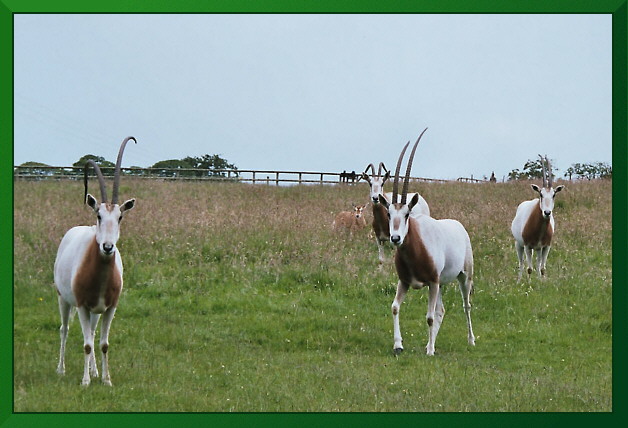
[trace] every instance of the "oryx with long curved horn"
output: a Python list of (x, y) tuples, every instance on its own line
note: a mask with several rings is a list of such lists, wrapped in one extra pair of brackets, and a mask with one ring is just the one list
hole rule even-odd
[[(469, 236), (462, 224), (455, 220), (447, 219), (437, 220), (427, 215), (411, 216), (419, 200), (417, 195), (412, 196), (408, 202), (408, 183), (414, 155), (418, 144), (427, 127), (416, 141), (409, 158), (399, 202), (390, 203), (383, 196), (379, 197), (380, 202), (387, 210), (391, 244), (396, 245), (395, 264), (399, 280), (396, 295), (392, 304), (394, 335), (394, 353), (399, 354), (403, 349), (402, 340), (399, 323), (399, 310), (410, 286), (417, 289), (427, 285), (429, 289), (427, 316), (429, 338), (426, 348), (427, 355), (435, 355), (435, 342), (445, 311), (442, 300), (442, 285), (457, 279), (459, 283), (467, 323), (468, 343), (475, 346), (475, 338), (472, 328), (470, 312), (470, 294), (473, 287), (473, 256)], [(393, 193), (392, 200), (397, 200), (400, 168), (409, 141), (404, 147), (399, 157), (393, 184)]]
[[(84, 168), (85, 203), (95, 212), (97, 221), (95, 226), (77, 226), (70, 229), (64, 236), (59, 246), (54, 268), (54, 280), (57, 291), (62, 325), (60, 329), (61, 347), (57, 373), (65, 374), (64, 356), (71, 308), (76, 306), (84, 338), (84, 355), (85, 361), (82, 385), (90, 385), (90, 374), (95, 377), (99, 375), (94, 352), (94, 340), (96, 327), (101, 315), (103, 319), (100, 336), (100, 347), (102, 354), (102, 380), (105, 385), (111, 385), (108, 367), (109, 330), (123, 285), (123, 268), (121, 256), (116, 246), (119, 237), (121, 221), (124, 213), (134, 207), (135, 199), (128, 200), (121, 205), (118, 204), (118, 196), (122, 156), (126, 145), (129, 140), (137, 141), (132, 137), (128, 137), (121, 143), (115, 168), (113, 189), (111, 202), (107, 202), (107, 196), (104, 178), (98, 165), (93, 160), (88, 160)], [(99, 204), (92, 194), (87, 193), (88, 170), (92, 166), (98, 178), (102, 200)]]
[(555, 195), (563, 189), (564, 185), (553, 188), (553, 177), (551, 164), (547, 156), (543, 157), (539, 154), (542, 169), (543, 181), (543, 187), (539, 188), (536, 184), (531, 184), (532, 189), (539, 194), (539, 198), (522, 202), (518, 207), (511, 225), (511, 231), (513, 235), (519, 263), (518, 281), (520, 282), (524, 268), (524, 252), (527, 265), (528, 279), (532, 273), (532, 251), (536, 252), (537, 272), (540, 277), (544, 277), (547, 258), (551, 247), (552, 238), (555, 231), (555, 222), (553, 214)]
[[(378, 250), (379, 263), (383, 263), (385, 259), (383, 245), (390, 241), (387, 212), (386, 208), (379, 203), (379, 196), (382, 195), (390, 202), (392, 201), (392, 192), (388, 192), (384, 193), (384, 185), (390, 177), (390, 173), (387, 169), (383, 162), (380, 161), (377, 174), (375, 174), (375, 169), (372, 163), (368, 165), (359, 178), (364, 180), (369, 184), (370, 190), (370, 199), (372, 202), (373, 220), (372, 225)], [(422, 196), (417, 193), (419, 200), (412, 215), (417, 216), (423, 214), (430, 216), (430, 210), (428, 204)], [(371, 174), (367, 174), (370, 168)], [(413, 192), (410, 197), (414, 196)]]

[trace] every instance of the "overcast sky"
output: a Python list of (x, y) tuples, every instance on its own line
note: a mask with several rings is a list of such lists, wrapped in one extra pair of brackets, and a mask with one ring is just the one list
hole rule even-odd
[(561, 173), (574, 162), (611, 162), (612, 140), (611, 15), (176, 15), (16, 15), (15, 20), (15, 81), (14, 164), (33, 161), (59, 166), (70, 165), (89, 152), (114, 162), (120, 142), (128, 135), (136, 136), (138, 145), (128, 145), (122, 166), (150, 166), (158, 161), (217, 153), (242, 169), (298, 170), (333, 172), (363, 170), (368, 163), (384, 162), (392, 170), (402, 146), (428, 127), (415, 156), (412, 176), (448, 179), (472, 175), (479, 178), (494, 171), (499, 179), (538, 154), (547, 154)]

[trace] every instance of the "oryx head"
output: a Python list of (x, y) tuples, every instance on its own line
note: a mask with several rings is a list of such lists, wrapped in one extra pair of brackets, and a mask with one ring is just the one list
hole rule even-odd
[[(399, 203), (389, 203), (382, 194), (379, 197), (379, 201), (387, 208), (389, 221), (390, 240), (392, 244), (398, 246), (402, 245), (407, 234), (408, 230), (408, 221), (411, 211), (418, 202), (419, 198), (418, 193), (415, 193), (411, 200), (407, 202), (407, 198), (409, 179), (414, 155), (419, 142), (422, 136), (427, 129), (426, 127), (416, 141), (410, 155), (408, 162), (403, 186), (401, 195), (401, 199)], [(397, 164), (393, 185), (392, 201), (397, 201), (398, 189), (399, 174), (403, 157), (410, 141), (408, 141), (401, 152)]]
[(543, 182), (543, 187), (541, 188), (534, 184), (531, 184), (532, 189), (540, 195), (540, 200), (539, 207), (545, 219), (550, 219), (554, 206), (554, 200), (556, 193), (560, 192), (564, 187), (562, 184), (553, 189), (553, 176), (550, 163), (547, 156), (543, 157), (539, 154), (542, 166)]
[[(376, 175), (374, 167), (372, 163), (367, 166), (364, 172), (360, 175), (359, 179), (363, 179), (369, 183), (370, 189), (370, 198), (373, 202), (375, 204), (379, 203), (379, 195), (384, 193), (384, 185), (386, 181), (390, 178), (390, 174), (383, 163), (384, 162), (380, 162), (378, 169), (378, 173)], [(367, 172), (370, 168), (371, 172), (371, 175), (367, 174)], [(382, 170), (384, 171), (384, 175), (382, 175)]]
[[(120, 224), (124, 212), (133, 208), (135, 203), (135, 199), (128, 200), (121, 205), (118, 205), (118, 193), (120, 177), (120, 167), (124, 150), (126, 143), (130, 140), (137, 141), (132, 137), (127, 137), (122, 143), (120, 148), (114, 173), (114, 179), (112, 200), (108, 204), (104, 179), (99, 166), (92, 160), (87, 161), (84, 168), (85, 203), (93, 209), (96, 214), (97, 219), (96, 230), (96, 239), (101, 255), (109, 258), (115, 254), (116, 244), (119, 238), (120, 228)], [(102, 199), (100, 204), (92, 194), (87, 193), (88, 185), (88, 171), (90, 164), (94, 169), (99, 181), (101, 195)]]
[(358, 205), (352, 204), (353, 208), (353, 213), (356, 219), (357, 219), (361, 218), (363, 214), (363, 210), (365, 209), (368, 204)]

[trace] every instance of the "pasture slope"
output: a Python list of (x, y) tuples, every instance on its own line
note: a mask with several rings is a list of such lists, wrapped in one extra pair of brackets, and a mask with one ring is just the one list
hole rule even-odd
[[(86, 389), (79, 386), (82, 374), (82, 338), (77, 318), (71, 324), (67, 347), (65, 378), (56, 374), (60, 325), (56, 293), (52, 287), (54, 259), (59, 241), (70, 226), (93, 223), (93, 214), (82, 203), (82, 182), (15, 182), (14, 187), (14, 411), (19, 412), (460, 412), (606, 412), (612, 409), (612, 360), (611, 181), (569, 183), (557, 197), (555, 214), (557, 229), (548, 262), (548, 279), (517, 282), (517, 263), (510, 225), (518, 203), (535, 195), (527, 183), (481, 184), (412, 184), (410, 191), (421, 191), (436, 218), (457, 218), (468, 228), (475, 254), (475, 288), (472, 317), (478, 345), (467, 346), (464, 316), (457, 284), (447, 285), (444, 295), (446, 314), (436, 345), (436, 357), (425, 356), (427, 290), (410, 290), (399, 314), (406, 351), (394, 357), (391, 308), (397, 277), (390, 261), (378, 270), (376, 245), (367, 230), (352, 235), (332, 233), (331, 225), (335, 213), (367, 200), (367, 185), (280, 187), (231, 183), (164, 182), (122, 179), (121, 199), (137, 197), (136, 208), (124, 219), (119, 245), (125, 265), (125, 286), (110, 335), (110, 366), (113, 388), (104, 387), (98, 378)], [(388, 261), (394, 251), (387, 248)]]

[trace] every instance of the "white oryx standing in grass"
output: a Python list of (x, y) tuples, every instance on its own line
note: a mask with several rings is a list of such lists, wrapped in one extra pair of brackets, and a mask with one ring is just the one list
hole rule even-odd
[[(95, 330), (101, 315), (103, 319), (101, 327), (100, 344), (102, 355), (102, 380), (105, 385), (112, 386), (108, 368), (108, 336), (111, 323), (114, 316), (123, 284), (123, 267), (120, 254), (116, 246), (120, 232), (120, 223), (124, 213), (134, 207), (135, 199), (128, 200), (121, 205), (117, 205), (121, 162), (125, 146), (129, 140), (137, 141), (132, 137), (127, 137), (121, 144), (115, 168), (113, 190), (111, 202), (107, 202), (104, 179), (98, 165), (89, 159), (85, 165), (84, 174), (85, 195), (83, 200), (96, 214), (97, 222), (95, 226), (76, 226), (69, 230), (64, 236), (60, 244), (54, 266), (54, 280), (58, 295), (61, 324), (60, 333), (61, 341), (60, 354), (57, 372), (65, 375), (64, 356), (71, 308), (76, 306), (84, 338), (84, 370), (82, 385), (90, 385), (90, 370), (93, 377), (98, 377), (98, 372), (94, 351)], [(87, 181), (88, 169), (90, 165), (94, 168), (99, 181), (102, 200), (99, 204), (92, 195), (87, 193)]]
[[(395, 265), (399, 279), (395, 298), (392, 304), (394, 331), (394, 353), (399, 354), (403, 349), (399, 320), (400, 307), (410, 286), (414, 288), (429, 287), (427, 318), (429, 338), (426, 348), (427, 355), (435, 355), (435, 342), (445, 311), (442, 301), (442, 285), (458, 279), (467, 324), (468, 340), (469, 345), (475, 345), (475, 337), (473, 333), (470, 313), (471, 309), (470, 296), (473, 286), (473, 255), (469, 236), (462, 224), (455, 220), (447, 219), (437, 220), (427, 215), (411, 216), (420, 198), (416, 194), (407, 202), (408, 183), (415, 150), (426, 128), (421, 134), (414, 145), (408, 163), (400, 201), (395, 203), (389, 203), (385, 197), (379, 196), (380, 203), (386, 207), (388, 213), (390, 240), (397, 248), (395, 256)], [(404, 147), (399, 157), (393, 184), (393, 200), (397, 200), (399, 175), (402, 160), (409, 142)]]
[[(372, 163), (368, 165), (361, 175), (359, 179), (363, 179), (370, 185), (370, 199), (372, 203), (373, 219), (372, 226), (378, 248), (379, 262), (383, 263), (385, 259), (384, 254), (383, 245), (390, 241), (387, 209), (379, 202), (379, 195), (383, 195), (388, 202), (392, 201), (393, 192), (388, 192), (384, 193), (384, 185), (390, 177), (390, 173), (386, 168), (383, 162), (380, 161), (377, 174), (375, 174), (375, 169)], [(429, 206), (423, 197), (419, 195), (419, 201), (415, 209), (411, 215), (416, 216), (424, 214), (430, 216), (430, 211)], [(372, 171), (370, 176), (366, 173), (369, 169)], [(415, 193), (411, 193), (411, 198)], [(382, 176), (382, 169), (384, 173)]]
[(528, 279), (532, 273), (532, 250), (536, 255), (538, 277), (544, 277), (547, 258), (551, 247), (551, 242), (555, 229), (555, 222), (553, 216), (553, 212), (555, 195), (563, 189), (564, 185), (559, 185), (554, 190), (551, 165), (547, 157), (539, 156), (542, 164), (543, 184), (541, 189), (536, 184), (531, 184), (532, 189), (539, 194), (539, 198), (522, 202), (518, 207), (511, 225), (511, 229), (515, 242), (519, 265), (518, 281), (520, 282), (524, 268), (524, 252), (527, 264)]

